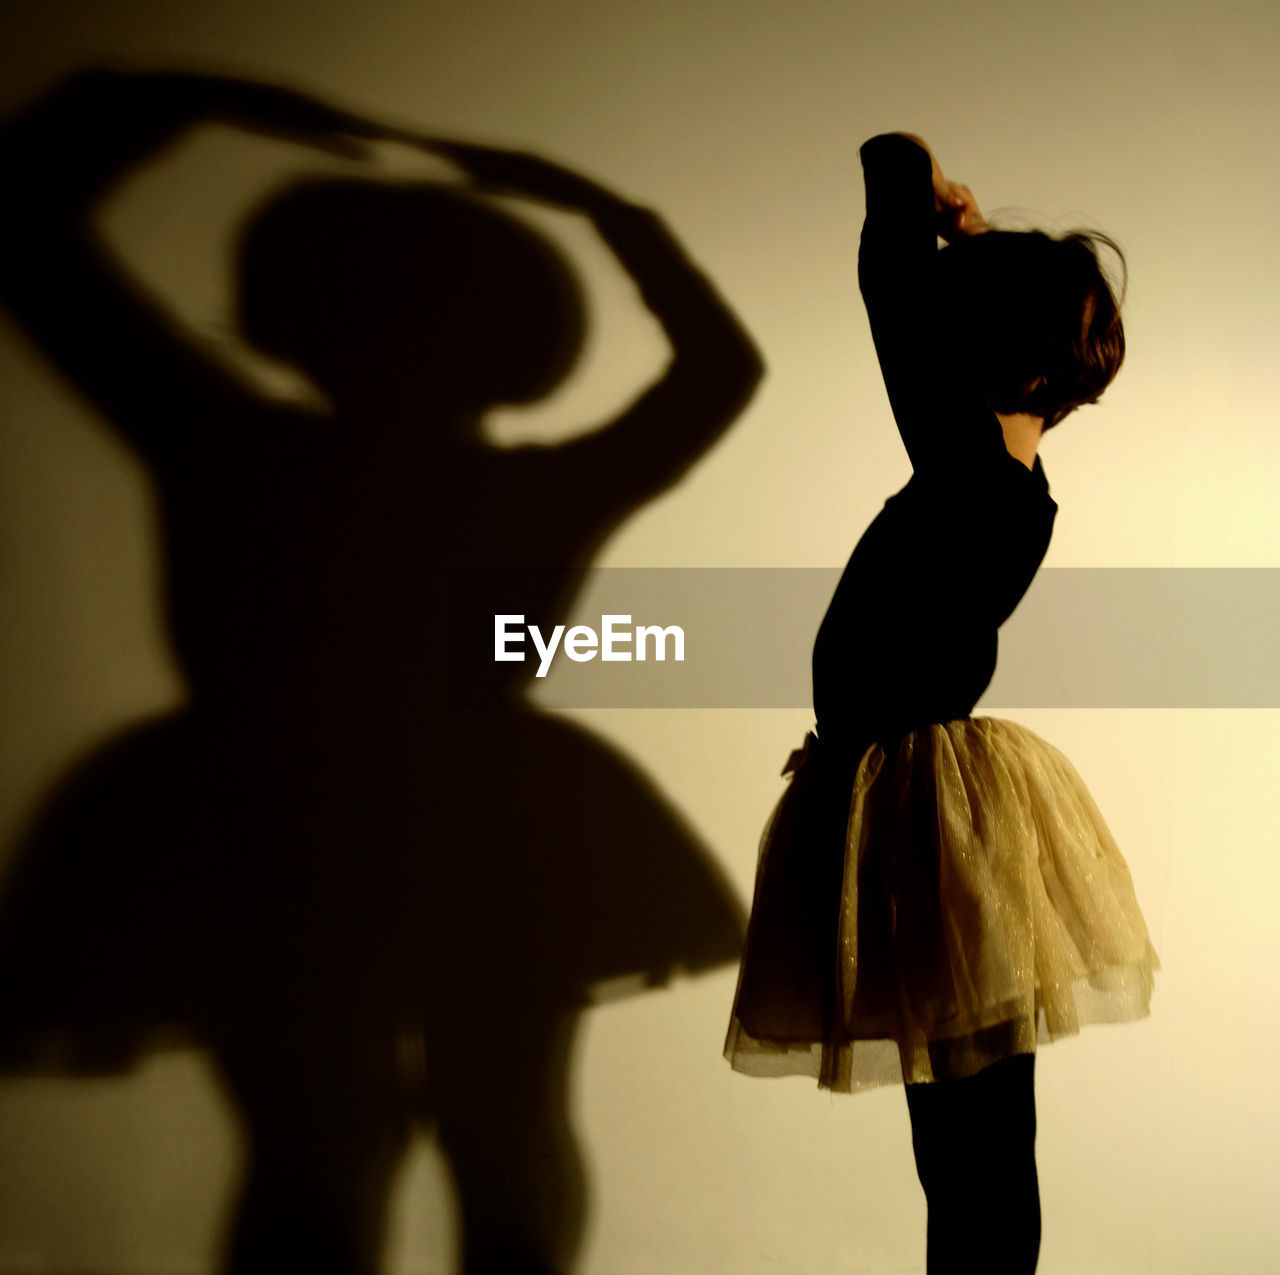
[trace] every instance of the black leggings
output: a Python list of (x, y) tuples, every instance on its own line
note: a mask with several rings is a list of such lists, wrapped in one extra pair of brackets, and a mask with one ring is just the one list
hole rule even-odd
[(1036, 1123), (1034, 1095), (1034, 1054), (1021, 1054), (992, 1064), (970, 1078), (905, 1086), (917, 1169), (928, 1203), (927, 1275), (980, 1271), (987, 1275), (1031, 1275), (1037, 1263), (1042, 1228), (1034, 1150)]

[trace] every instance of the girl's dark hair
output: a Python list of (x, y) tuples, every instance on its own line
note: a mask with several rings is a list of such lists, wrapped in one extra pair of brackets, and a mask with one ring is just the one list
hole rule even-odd
[[(1037, 230), (991, 230), (956, 242), (940, 252), (941, 312), (947, 316), (943, 330), (960, 334), (946, 339), (962, 374), (991, 410), (1007, 413), (1027, 413), (1042, 417), (1048, 430), (1080, 405), (1095, 402), (1119, 372), (1126, 351), (1120, 308), (1128, 280), (1124, 254), (1112, 238), (1096, 231), (1074, 231), (1057, 237)], [(1122, 282), (1117, 292), (1099, 262), (1099, 249), (1108, 248), (1118, 260)]]

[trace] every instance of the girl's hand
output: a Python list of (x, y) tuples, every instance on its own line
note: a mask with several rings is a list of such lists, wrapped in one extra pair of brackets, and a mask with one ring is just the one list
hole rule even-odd
[(917, 144), (929, 154), (932, 167), (932, 181), (939, 234), (949, 243), (958, 238), (982, 233), (988, 229), (972, 191), (968, 186), (951, 181), (944, 176), (937, 158), (923, 138), (908, 132), (898, 134)]
[(939, 233), (949, 244), (959, 238), (984, 233), (988, 228), (973, 194), (968, 186), (943, 179), (934, 184), (935, 209), (938, 219)]

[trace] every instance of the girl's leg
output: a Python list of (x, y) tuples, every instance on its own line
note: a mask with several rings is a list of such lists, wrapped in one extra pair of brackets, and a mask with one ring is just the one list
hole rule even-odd
[(993, 1275), (1031, 1275), (1037, 1266), (1041, 1221), (1035, 1156), (1034, 1054), (1021, 1054), (998, 1062), (965, 1079), (906, 1086), (917, 1169), (928, 1204), (927, 1275), (980, 1271)]

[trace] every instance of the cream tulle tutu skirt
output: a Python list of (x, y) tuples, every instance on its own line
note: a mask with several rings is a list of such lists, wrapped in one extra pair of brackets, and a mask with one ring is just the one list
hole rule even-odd
[(1085, 1023), (1127, 1021), (1147, 1016), (1158, 960), (1136, 899), (1130, 872), (1082, 779), (1063, 754), (1022, 725), (981, 716), (935, 724), (904, 735), (891, 750), (875, 744), (862, 756), (852, 782), (811, 733), (783, 771), (791, 778), (762, 835), (753, 908), (725, 1052), (735, 1070), (754, 1075), (809, 1074), (824, 1088), (848, 1092), (883, 1084), (924, 1082), (970, 1075), (996, 1060), (1077, 1031)]

